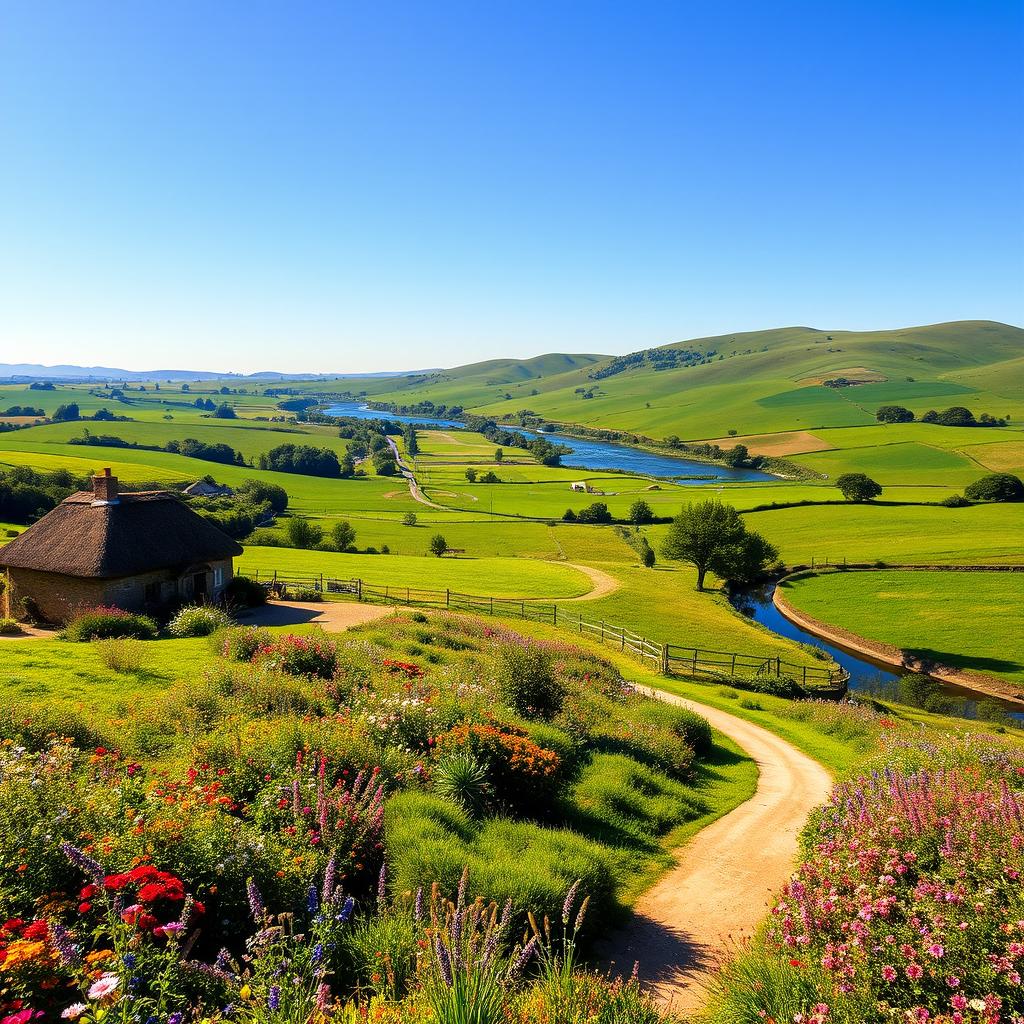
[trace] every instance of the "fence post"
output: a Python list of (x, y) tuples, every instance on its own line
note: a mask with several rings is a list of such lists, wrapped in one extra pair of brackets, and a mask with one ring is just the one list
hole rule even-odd
[(494, 599), (492, 595), (490, 598), (490, 614), (493, 615), (494, 613)]
[(602, 644), (605, 640), (605, 623), (602, 618), (600, 627), (601, 629), (601, 635), (600, 637)]
[(776, 662), (776, 675), (777, 677), (781, 676), (781, 657), (777, 655)]
[(446, 608), (450, 607), (450, 588), (446, 588)]
[(557, 625), (557, 617), (558, 613), (557, 608), (557, 604), (552, 604), (553, 616), (553, 625)]
[(583, 630), (582, 627), (582, 614), (580, 611), (579, 616), (579, 631), (582, 635)]
[(661, 673), (665, 675), (670, 675), (670, 668), (669, 647), (668, 643), (661, 644)]
[(362, 582), (361, 578), (357, 578), (356, 582), (357, 594), (357, 600), (361, 602), (362, 600)]
[(620, 630), (620, 650), (624, 650), (625, 644), (625, 631), (623, 626)]
[(805, 664), (803, 667), (803, 685), (806, 689), (807, 679), (807, 667)]
[(732, 660), (730, 674), (735, 677), (736, 665), (736, 658), (737, 656), (735, 652), (732, 655)]
[(697, 656), (698, 652), (697, 649), (693, 649), (692, 669), (692, 673), (695, 677), (697, 669)]

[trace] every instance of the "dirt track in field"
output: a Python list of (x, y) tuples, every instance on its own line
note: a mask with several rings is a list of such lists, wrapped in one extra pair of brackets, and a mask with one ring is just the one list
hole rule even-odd
[(812, 809), (825, 801), (832, 787), (832, 779), (822, 766), (767, 730), (724, 712), (659, 691), (649, 690), (650, 695), (695, 710), (707, 718), (714, 728), (735, 740), (755, 761), (760, 772), (756, 792), (750, 799), (700, 832), (676, 853), (677, 864), (637, 901), (631, 921), (600, 950), (603, 959), (614, 963), (614, 969), (626, 975), (639, 960), (641, 981), (660, 1004), (678, 1013), (692, 1013), (706, 1005), (710, 986), (721, 965), (733, 956), (740, 938), (750, 936), (769, 911), (772, 895), (786, 882), (796, 862), (798, 835)]

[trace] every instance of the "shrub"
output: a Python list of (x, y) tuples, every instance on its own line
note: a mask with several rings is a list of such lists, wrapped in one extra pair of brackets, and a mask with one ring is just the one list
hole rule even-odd
[(102, 664), (113, 671), (122, 672), (134, 672), (139, 670), (144, 663), (145, 646), (141, 641), (131, 638), (110, 638), (101, 640), (96, 640), (93, 645)]
[(1014, 502), (1024, 500), (1024, 484), (1019, 477), (1008, 473), (995, 473), (984, 477), (967, 486), (964, 491), (964, 495), (971, 500), (981, 501)]
[(225, 587), (224, 595), (227, 600), (236, 605), (245, 608), (257, 607), (266, 603), (267, 596), (265, 588), (255, 581), (245, 576), (234, 576)]
[(565, 698), (565, 684), (555, 677), (551, 656), (538, 645), (527, 643), (506, 643), (498, 648), (495, 661), (496, 681), (503, 698), (509, 706), (519, 714), (549, 718), (558, 713)]
[(706, 758), (711, 754), (713, 747), (713, 736), (711, 726), (707, 719), (697, 713), (686, 708), (674, 708), (673, 732), (687, 743), (699, 758)]
[(937, 503), (941, 506), (951, 508), (958, 508), (969, 507), (971, 503), (964, 496), (957, 494), (945, 498)]
[(70, 620), (60, 634), (60, 638), (73, 642), (80, 642), (117, 637), (128, 637), (138, 639), (154, 639), (158, 633), (158, 626), (152, 618), (113, 607), (98, 607), (79, 613)]
[(0, 617), (0, 634), (5, 635), (14, 635), (21, 632), (21, 627), (17, 621), (12, 618)]
[(201, 637), (210, 635), (232, 624), (232, 619), (224, 610), (212, 605), (191, 605), (183, 608), (172, 618), (167, 628), (169, 633), (176, 638)]
[(211, 638), (211, 646), (218, 655), (233, 661), (252, 661), (259, 650), (273, 644), (273, 636), (268, 630), (251, 625), (250, 627), (228, 627), (217, 631)]
[(337, 666), (337, 647), (334, 641), (327, 638), (326, 634), (305, 636), (286, 635), (263, 647), (257, 653), (254, 660), (262, 666), (293, 675), (306, 675), (329, 679), (333, 676)]
[(491, 793), (491, 789), (487, 781), (487, 770), (470, 751), (454, 751), (439, 758), (433, 769), (433, 788), (441, 796), (457, 803), (473, 816), (479, 816), (487, 807)]
[(306, 602), (318, 602), (323, 601), (323, 595), (319, 590), (313, 587), (296, 587), (287, 592), (287, 599)]

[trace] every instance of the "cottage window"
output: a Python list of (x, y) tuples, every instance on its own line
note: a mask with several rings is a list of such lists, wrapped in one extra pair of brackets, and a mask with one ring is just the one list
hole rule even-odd
[(215, 567), (213, 570), (213, 582), (214, 588), (219, 588), (223, 586), (224, 580), (224, 570), (220, 567)]

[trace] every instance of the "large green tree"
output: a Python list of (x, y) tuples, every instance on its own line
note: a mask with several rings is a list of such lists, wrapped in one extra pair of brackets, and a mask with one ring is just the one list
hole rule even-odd
[(879, 496), (882, 492), (882, 487), (875, 481), (863, 473), (850, 473), (839, 476), (836, 481), (836, 485), (847, 500), (855, 502), (864, 502)]
[(703, 592), (706, 573), (711, 571), (725, 579), (747, 580), (754, 577), (777, 557), (777, 551), (758, 534), (749, 531), (734, 508), (714, 499), (686, 504), (670, 526), (661, 551), (666, 558), (690, 562), (697, 569), (697, 589)]

